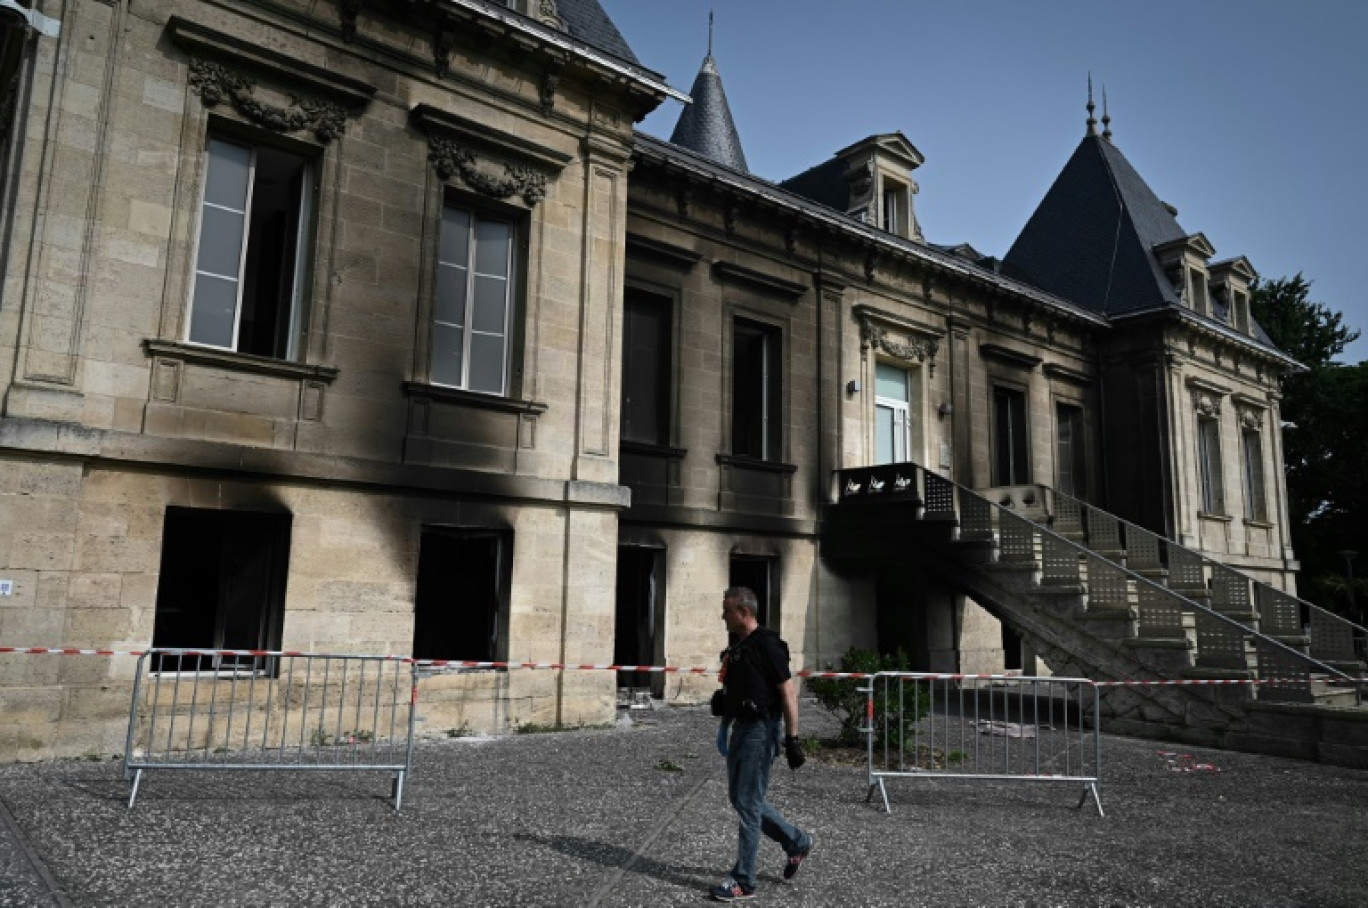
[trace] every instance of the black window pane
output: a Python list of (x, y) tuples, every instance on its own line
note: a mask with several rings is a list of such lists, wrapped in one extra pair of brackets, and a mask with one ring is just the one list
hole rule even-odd
[(734, 327), (733, 342), (733, 369), (732, 454), (777, 461), (782, 455), (782, 386), (780, 368), (780, 339), (778, 330), (738, 320)]
[(622, 403), (622, 437), (626, 440), (652, 444), (667, 444), (669, 440), (671, 359), (670, 354), (670, 302), (668, 298), (637, 291), (629, 291), (625, 303), (625, 310)]

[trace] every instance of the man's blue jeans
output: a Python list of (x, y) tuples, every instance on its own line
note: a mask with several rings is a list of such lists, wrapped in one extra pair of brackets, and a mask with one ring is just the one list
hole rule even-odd
[(756, 862), (761, 833), (780, 844), (788, 856), (804, 851), (811, 843), (811, 837), (791, 824), (765, 800), (772, 764), (781, 750), (782, 738), (781, 719), (757, 721), (737, 721), (732, 724), (727, 760), (729, 800), (739, 815), (738, 857), (731, 876), (749, 890), (756, 887)]

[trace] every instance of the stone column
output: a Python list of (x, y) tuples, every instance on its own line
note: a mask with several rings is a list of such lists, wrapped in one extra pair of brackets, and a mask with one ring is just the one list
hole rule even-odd
[(578, 406), (573, 478), (581, 481), (616, 482), (618, 478), (617, 452), (619, 429), (621, 299), (625, 255), (628, 149), (608, 136), (591, 132), (583, 142), (584, 189), (578, 369)]

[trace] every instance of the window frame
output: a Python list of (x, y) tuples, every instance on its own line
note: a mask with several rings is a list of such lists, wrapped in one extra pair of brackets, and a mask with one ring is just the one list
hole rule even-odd
[[(510, 650), (509, 632), (511, 611), (511, 586), (514, 551), (514, 533), (510, 530), (491, 527), (437, 525), (423, 524), (420, 529), (418, 557), (414, 567), (413, 630), (411, 650), (414, 658), (458, 662), (505, 662)], [(419, 648), (419, 635), (425, 625), (431, 626), (430, 617), (419, 612), (434, 607), (420, 602), (424, 588), (422, 543), (429, 537), (450, 541), (454, 540), (466, 543), (490, 539), (495, 547), (492, 586), (492, 613), (484, 613), (482, 618), (488, 618), (491, 632), (487, 648), (477, 652), (449, 652)], [(470, 669), (485, 672), (491, 669)]]
[[(1029, 394), (1025, 388), (1001, 383), (994, 383), (991, 390), (992, 424), (991, 457), (994, 486), (1022, 485), (1031, 483), (1032, 468), (1029, 424), (1030, 420)], [(1002, 420), (999, 411), (999, 397), (1006, 399), (1020, 401), (1019, 426), (1013, 424), (1014, 413), (1008, 412), (1008, 438), (1004, 445)], [(1004, 453), (1007, 457), (1004, 475)]]
[[(875, 438), (874, 454), (876, 463), (904, 463), (911, 461), (912, 439), (912, 415), (913, 378), (910, 368), (876, 359), (875, 364), (874, 400)], [(891, 398), (879, 394), (879, 368), (895, 370), (903, 376), (905, 397), (901, 399)], [(890, 439), (892, 444), (891, 459), (885, 462), (880, 440), (881, 410), (888, 410), (892, 419)], [(901, 458), (897, 457), (901, 442)]]
[[(675, 351), (677, 300), (675, 295), (630, 281), (624, 289), (622, 343), (623, 348), (619, 410), (621, 414), (620, 441), (641, 445), (661, 447), (669, 446), (675, 436)], [(653, 377), (658, 386), (654, 389), (655, 432), (653, 437), (647, 438), (630, 435), (628, 429), (630, 423), (628, 386), (634, 374), (631, 368), (635, 361), (629, 354), (634, 319), (631, 313), (638, 303), (663, 310), (662, 329), (655, 346)]]
[[(202, 164), (195, 199), (192, 236), (188, 251), (189, 265), (180, 336), (186, 346), (284, 362), (304, 362), (307, 350), (312, 303), (314, 272), (317, 260), (317, 233), (323, 163), (322, 148), (212, 117), (203, 131)], [(260, 157), (263, 149), (298, 159), (299, 199), (283, 206), (287, 211), (293, 209), (293, 251), (291, 264), (281, 267), (277, 273), (290, 272), (286, 319), (283, 353), (241, 349), (245, 286), (254, 242), (263, 243), (258, 229), (255, 242), (253, 227)], [(225, 344), (193, 337), (201, 273), (221, 278), (228, 277), (201, 268), (201, 241), (203, 237), (210, 178), (215, 142), (249, 151), (249, 160), (242, 218), (241, 245), (233, 279), (236, 283), (230, 343)], [(275, 301), (277, 324), (282, 299), (278, 296)]]
[[(1087, 412), (1082, 405), (1073, 400), (1055, 399), (1055, 415), (1056, 489), (1083, 500), (1088, 500), (1089, 484), (1089, 465), (1087, 435)], [(1068, 452), (1065, 451), (1065, 425), (1069, 426)], [(1069, 488), (1064, 481), (1066, 474), (1069, 478)], [(1069, 419), (1064, 419), (1065, 411), (1068, 411)]]
[(1243, 426), (1241, 430), (1242, 475), (1244, 488), (1246, 516), (1246, 521), (1265, 524), (1269, 523), (1267, 499), (1267, 485), (1263, 459), (1263, 442), (1260, 430), (1251, 426)]
[[(467, 400), (519, 400), (524, 393), (524, 341), (529, 310), (527, 294), (532, 228), (530, 208), (486, 198), (442, 184), (433, 212), (427, 216), (426, 262), (423, 268), (422, 306), (418, 315), (419, 341), (415, 348), (414, 374), (418, 384), (458, 395), (465, 395)], [(434, 367), (439, 286), (438, 271), (441, 266), (443, 224), (447, 209), (458, 209), (467, 212), (474, 218), (506, 223), (510, 226), (509, 259), (504, 318), (505, 331), (503, 389), (498, 393), (437, 381)], [(467, 307), (473, 306), (475, 300), (467, 295)], [(468, 363), (463, 360), (463, 374), (468, 374)]]
[(1219, 416), (1199, 413), (1197, 417), (1197, 455), (1199, 479), (1200, 513), (1213, 516), (1224, 516), (1226, 512), (1221, 444), (1221, 426)]
[[(730, 454), (734, 457), (769, 463), (784, 463), (787, 421), (785, 409), (786, 380), (784, 330), (781, 326), (740, 313), (731, 315), (729, 336), (730, 348)], [(759, 380), (752, 385), (738, 373), (738, 348), (742, 330), (752, 332), (761, 339), (763, 346)], [(753, 407), (758, 405), (760, 425), (758, 452), (748, 448), (743, 451), (738, 426), (742, 416), (743, 388), (754, 386), (759, 399), (744, 401)]]
[[(291, 567), (292, 515), (288, 512), (257, 512), (233, 508), (219, 509), (167, 505), (162, 514), (162, 536), (157, 591), (154, 598), (152, 646), (172, 649), (273, 651), (281, 649), (288, 581)], [(232, 600), (245, 581), (240, 559), (228, 556), (245, 543), (253, 547), (256, 555), (267, 559), (260, 600), (255, 603), (256, 638), (245, 643), (228, 639)], [(181, 641), (165, 639), (184, 633), (185, 628), (175, 626), (178, 609), (164, 604), (163, 595), (179, 601), (188, 597), (167, 587), (189, 582), (214, 587), (211, 640)], [(223, 656), (216, 653), (210, 656), (164, 656), (152, 667), (155, 672), (234, 674), (275, 671), (274, 657)], [(196, 529), (203, 535), (207, 526), (215, 534), (214, 573), (199, 572), (196, 581), (183, 574)], [(180, 570), (168, 570), (167, 559), (178, 553), (172, 560)], [(187, 667), (185, 659), (193, 659), (193, 667)], [(203, 557), (207, 549), (192, 552)], [(165, 667), (174, 658), (174, 668)]]

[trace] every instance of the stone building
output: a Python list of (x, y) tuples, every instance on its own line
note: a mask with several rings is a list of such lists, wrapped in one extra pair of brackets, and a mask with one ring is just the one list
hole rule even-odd
[[(717, 605), (725, 585), (748, 584), (805, 667), (834, 661), (851, 646), (907, 649), (923, 670), (1045, 670), (1091, 663), (1096, 633), (1048, 627), (952, 571), (917, 531), (845, 502), (845, 470), (900, 463), (923, 500), (942, 479), (1047, 519), (1066, 501), (1091, 502), (1289, 594), (1294, 590), (1278, 434), (1278, 377), (1294, 367), (1248, 317), (1249, 262), (1218, 261), (1202, 234), (1187, 234), (1095, 124), (1005, 259), (929, 242), (914, 209), (920, 151), (900, 132), (867, 137), (781, 184), (750, 175), (710, 52), (671, 142), (633, 132), (633, 123), (676, 92), (637, 59), (595, 0), (339, 0), (182, 0), (152, 5), (84, 1), (0, 10), (5, 84), (0, 359), (0, 644), (141, 649), (150, 646), (407, 654), (449, 660), (711, 665), (725, 642)], [(133, 664), (128, 659), (0, 657), (0, 759), (121, 750)], [(668, 702), (700, 700), (713, 681), (680, 675), (468, 670), (423, 681), (425, 730), (610, 721), (620, 685), (647, 686)], [(250, 658), (204, 657), (200, 671), (251, 670)], [(861, 550), (862, 527), (898, 545)], [(1177, 648), (1197, 648), (1189, 625)], [(1121, 236), (1115, 257), (1097, 244)]]

